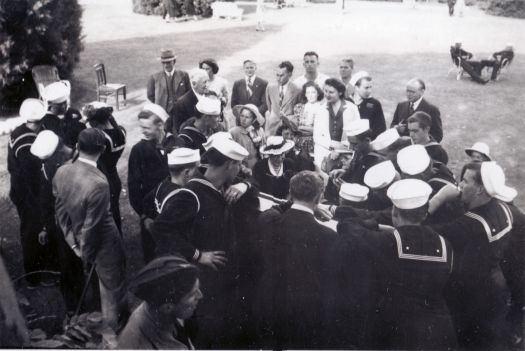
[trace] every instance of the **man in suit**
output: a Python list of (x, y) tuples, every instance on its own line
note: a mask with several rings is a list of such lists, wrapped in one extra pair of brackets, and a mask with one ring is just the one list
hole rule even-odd
[(246, 78), (235, 81), (232, 89), (231, 102), (231, 107), (238, 105), (254, 104), (263, 116), (266, 113), (267, 109), (265, 94), (268, 83), (266, 80), (256, 76), (257, 64), (250, 60), (246, 60), (243, 64), (244, 73)]
[[(266, 301), (267, 310), (262, 317), (266, 328), (273, 330), (273, 346), (279, 348), (324, 348), (326, 344), (324, 312), (327, 302), (324, 294), (326, 285), (328, 253), (336, 238), (336, 232), (318, 223), (314, 217), (314, 211), (324, 190), (323, 179), (317, 174), (310, 171), (302, 171), (290, 179), (290, 193), (293, 204), (275, 223), (264, 240), (269, 240), (270, 245), (262, 244), (275, 250), (275, 255), (271, 254), (263, 257), (264, 277), (270, 279), (269, 284), (273, 289), (264, 289), (265, 295), (260, 297)], [(276, 259), (270, 263), (269, 259)]]
[(191, 89), (182, 96), (180, 98), (175, 104), (171, 114), (165, 125), (165, 129), (168, 133), (172, 133), (173, 135), (177, 135), (179, 130), (184, 122), (190, 118), (195, 116), (199, 113), (196, 108), (197, 103), (200, 99), (208, 94), (209, 81), (209, 77), (206, 71), (202, 69), (195, 69), (190, 72), (190, 79)]
[(97, 160), (105, 149), (106, 139), (103, 132), (95, 128), (89, 128), (80, 133), (78, 143), (79, 158), (74, 162), (63, 166), (58, 169), (53, 180), (53, 192), (56, 198), (55, 208), (57, 222), (64, 235), (66, 241), (77, 256), (81, 258), (85, 267), (94, 265), (99, 279), (102, 312), (104, 323), (114, 331), (117, 332), (129, 314), (126, 298), (126, 287), (125, 280), (126, 268), (125, 257), (122, 240), (110, 210), (110, 200), (109, 185), (105, 176), (97, 167)]
[(188, 74), (183, 71), (175, 69), (176, 57), (172, 50), (161, 50), (161, 54), (160, 58), (163, 68), (163, 70), (150, 76), (147, 86), (147, 97), (151, 102), (161, 106), (172, 116), (173, 109), (176, 101), (187, 92), (191, 90), (191, 88)]
[(265, 132), (267, 136), (275, 135), (278, 127), (282, 124), (281, 118), (286, 117), (290, 117), (294, 113), (293, 109), (300, 96), (301, 90), (292, 83), (290, 81), (294, 67), (290, 61), (284, 61), (279, 64), (276, 74), (277, 83), (269, 84), (266, 90), (266, 102), (268, 109), (265, 116), (266, 120), (265, 127)]
[(408, 136), (407, 119), (416, 111), (423, 111), (430, 115), (432, 119), (432, 124), (430, 133), (437, 142), (441, 142), (443, 135), (442, 123), (439, 109), (425, 100), (423, 96), (425, 92), (425, 84), (421, 79), (415, 78), (408, 82), (406, 89), (407, 101), (402, 102), (397, 105), (390, 128), (395, 127), (401, 136)]

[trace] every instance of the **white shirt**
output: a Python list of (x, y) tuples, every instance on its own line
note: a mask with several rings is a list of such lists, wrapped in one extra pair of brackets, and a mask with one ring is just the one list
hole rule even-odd
[[(330, 78), (328, 75), (318, 72), (316, 79), (313, 81), (322, 89), (323, 89), (325, 84), (325, 81)], [(308, 81), (306, 77), (303, 75), (295, 79), (293, 83), (299, 88), (302, 89), (303, 85)]]
[(174, 67), (172, 71), (165, 71), (165, 73), (168, 77), (172, 78), (171, 77), (174, 73), (175, 69)]
[(314, 215), (314, 211), (309, 208), (303, 205), (298, 204), (294, 203), (295, 204), (292, 204), (291, 208), (294, 209), (301, 211), (307, 212), (313, 215)]
[(418, 109), (417, 108), (421, 102), (421, 101), (423, 98), (423, 96), (414, 102), (413, 103), (413, 107), (414, 111)]
[(246, 85), (249, 85), (249, 80), (251, 80), (251, 83), (253, 86), (254, 82), (255, 78), (256, 80), (256, 76), (254, 73), (254, 75), (250, 77), (246, 76), (245, 77)]
[(86, 159), (81, 157), (79, 157), (78, 160), (79, 161), (90, 165), (96, 168), (97, 168), (97, 163), (91, 160)]

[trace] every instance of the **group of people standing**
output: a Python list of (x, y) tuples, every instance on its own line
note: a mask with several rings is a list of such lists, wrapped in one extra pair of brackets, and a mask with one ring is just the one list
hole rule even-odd
[[(441, 144), (444, 132), (439, 109), (424, 98), (426, 87), (422, 79), (412, 78), (406, 85), (407, 101), (398, 103), (388, 130), (380, 101), (372, 96), (372, 77), (364, 71), (353, 73), (353, 61), (347, 58), (339, 63), (340, 78), (332, 78), (318, 71), (320, 55), (310, 50), (303, 57), (304, 74), (292, 80), (294, 65), (286, 60), (277, 65), (275, 84), (256, 76), (257, 64), (249, 59), (243, 63), (244, 77), (234, 82), (231, 92), (214, 59), (204, 59), (189, 74), (175, 68), (176, 58), (172, 50), (161, 50), (162, 71), (151, 75), (147, 85), (148, 102), (137, 115), (143, 138), (131, 148), (128, 163), (128, 192), (131, 206), (140, 220), (140, 233), (145, 267), (127, 284), (119, 209), (120, 181), (116, 166), (126, 143), (126, 131), (112, 118), (112, 109), (101, 102), (90, 103), (83, 111), (89, 128), (78, 119), (66, 117), (69, 91), (57, 82), (47, 87), (44, 95), (48, 108), (41, 100), (27, 99), (19, 111), (28, 121), (12, 133), (8, 152), (12, 197), (21, 219), (21, 236), (27, 272), (51, 263), (62, 273), (64, 297), (71, 300), (69, 310), (79, 303), (78, 289), (94, 271), (98, 277), (99, 299), (106, 323), (117, 333), (119, 348), (195, 348), (363, 348), (367, 349), (506, 348), (521, 345), (523, 332), (525, 216), (512, 204), (517, 192), (506, 184), (503, 169), (492, 159), (487, 145), (479, 142), (464, 151), (469, 157), (458, 181), (447, 165), (449, 156)], [(142, 303), (131, 312), (126, 297), (128, 288)], [(36, 255), (55, 250), (59, 263)], [(34, 199), (41, 199), (37, 211), (47, 215), (35, 216)], [(228, 121), (227, 104), (231, 105), (234, 121)], [(47, 283), (36, 278), (32, 285)]]

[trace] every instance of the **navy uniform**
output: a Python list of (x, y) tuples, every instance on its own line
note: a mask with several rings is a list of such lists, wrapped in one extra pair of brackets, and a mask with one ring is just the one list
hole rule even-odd
[[(449, 185), (457, 187), (457, 183), (452, 172), (443, 164), (438, 162), (433, 162), (432, 169), (432, 176), (426, 181), (433, 189), (431, 196), (431, 198), (439, 192), (444, 186)], [(442, 206), (427, 219), (427, 223), (444, 223), (449, 221), (462, 215), (464, 211), (461, 203), (459, 199), (455, 199), (455, 200), (448, 202)]]
[(131, 206), (141, 218), (141, 235), (144, 259), (148, 263), (154, 256), (155, 244), (150, 234), (144, 226), (144, 220), (146, 216), (144, 212), (144, 197), (169, 175), (169, 171), (167, 161), (167, 154), (171, 148), (169, 144), (170, 139), (172, 142), (172, 136), (168, 134), (163, 145), (157, 145), (156, 141), (152, 140), (142, 140), (134, 145), (130, 153), (128, 168), (128, 193)]
[(368, 119), (370, 122), (370, 128), (372, 131), (372, 139), (375, 139), (378, 135), (386, 130), (386, 124), (384, 115), (381, 104), (377, 99), (371, 97), (362, 100), (357, 106), (359, 110), (360, 117), (363, 119)]
[(181, 129), (177, 138), (177, 146), (182, 147), (198, 150), (200, 151), (201, 155), (206, 151), (202, 145), (207, 142), (207, 137), (198, 129), (192, 124), (190, 124), (185, 126)]
[(431, 141), (431, 142), (425, 145), (427, 152), (431, 158), (432, 159), (441, 163), (445, 165), (449, 164), (448, 163), (448, 155), (444, 148), (438, 143), (435, 141)]
[(121, 219), (119, 202), (120, 194), (122, 187), (121, 181), (117, 169), (117, 164), (124, 150), (126, 142), (126, 131), (121, 125), (116, 128), (108, 129), (104, 129), (103, 132), (106, 138), (106, 148), (104, 152), (100, 157), (98, 161), (98, 167), (107, 177), (110, 189), (111, 211), (119, 232), (122, 232), (121, 223)]
[(373, 166), (385, 160), (384, 156), (381, 155), (373, 151), (371, 151), (365, 155), (361, 154), (355, 154), (351, 162), (349, 169), (343, 174), (342, 178), (344, 182), (351, 183), (355, 183), (359, 184), (364, 185), (364, 176), (367, 170)]
[[(512, 234), (515, 208), (511, 209), (509, 205), (494, 198), (487, 203), (469, 211), (459, 218), (452, 222), (432, 225), (432, 228), (450, 241), (455, 251), (458, 268), (452, 278), (447, 293), (449, 305), (454, 315), (456, 326), (459, 331), (458, 337), (461, 347), (494, 347), (501, 346), (500, 342), (504, 332), (503, 328), (506, 309), (506, 297), (507, 293), (500, 264), (509, 252), (509, 243), (514, 239)], [(520, 258), (518, 262), (524, 259)]]

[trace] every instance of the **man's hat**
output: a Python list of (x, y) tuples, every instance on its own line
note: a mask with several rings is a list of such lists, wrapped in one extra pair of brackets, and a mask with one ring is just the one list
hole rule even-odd
[(389, 185), (395, 180), (397, 173), (393, 164), (391, 160), (387, 160), (377, 164), (369, 168), (366, 172), (364, 176), (364, 182), (367, 186), (373, 190), (385, 188)]
[(511, 202), (517, 195), (517, 191), (513, 188), (510, 187), (505, 184), (506, 181), (504, 172), (502, 168), (494, 161), (487, 162), (481, 162), (481, 176), (484, 188), (488, 194), (492, 197), (496, 198), (505, 202)]
[(431, 163), (431, 160), (426, 149), (423, 145), (410, 145), (398, 151), (397, 158), (397, 162), (400, 169), (403, 173), (413, 176), (421, 173), (427, 169)]
[(42, 130), (37, 136), (35, 140), (31, 146), (30, 151), (32, 154), (42, 160), (45, 160), (51, 156), (56, 150), (59, 144), (59, 137), (53, 132), (49, 130)]
[(165, 303), (176, 303), (183, 297), (192, 290), (198, 277), (198, 268), (194, 265), (189, 263), (183, 258), (179, 256), (164, 256), (153, 260), (144, 267), (139, 272), (130, 284), (130, 289), (133, 294), (139, 298), (149, 303), (159, 306)]
[(204, 97), (197, 102), (196, 107), (197, 111), (198, 111), (202, 114), (215, 116), (220, 115), (221, 111), (221, 103), (219, 99), (215, 99)]
[(62, 81), (52, 83), (44, 88), (43, 96), (44, 100), (48, 103), (52, 103), (57, 104), (65, 102), (69, 98), (70, 94), (70, 86)]
[(170, 117), (163, 107), (157, 104), (149, 103), (145, 105), (144, 105), (143, 109), (144, 111), (148, 111), (156, 115), (157, 116), (164, 122)]
[(47, 113), (47, 109), (45, 105), (40, 99), (29, 98), (24, 100), (20, 108), (19, 112), (20, 116), (28, 122), (37, 122), (41, 120)]
[(468, 148), (465, 149), (465, 151), (468, 156), (472, 156), (472, 152), (477, 152), (485, 156), (489, 161), (491, 160), (490, 153), (490, 149), (488, 145), (482, 142), (476, 142), (472, 147)]
[(390, 128), (379, 134), (370, 144), (373, 150), (377, 151), (386, 149), (388, 147), (397, 141), (400, 137), (400, 136), (396, 128)]
[(354, 202), (365, 202), (368, 198), (369, 189), (366, 187), (359, 184), (353, 183), (343, 183), (340, 188), (339, 195), (343, 199)]
[(360, 80), (365, 77), (370, 77), (369, 73), (365, 71), (360, 71), (352, 75), (349, 83), (353, 86), (355, 86), (359, 80)]
[(231, 134), (222, 132), (224, 133), (214, 137), (215, 134), (210, 137), (204, 147), (207, 150), (213, 148), (225, 156), (233, 160), (241, 161), (250, 154), (246, 149), (236, 142), (231, 138)]
[(348, 125), (344, 130), (345, 131), (347, 136), (356, 136), (361, 134), (364, 133), (370, 129), (370, 123), (368, 119), (358, 119), (351, 121)]
[(433, 189), (424, 181), (417, 179), (404, 179), (395, 182), (388, 188), (387, 195), (391, 200), (394, 206), (400, 209), (406, 210), (419, 208), (427, 203)]
[[(251, 111), (255, 116), (259, 126), (263, 126), (265, 122), (265, 118), (261, 114), (256, 106), (252, 104), (247, 104), (245, 105), (237, 105), (233, 107), (232, 111), (235, 117), (240, 118), (240, 114), (242, 110), (246, 108), (247, 109)], [(289, 128), (292, 129), (293, 131), (293, 128)]]
[(160, 58), (161, 62), (170, 62), (176, 59), (178, 57), (176, 57), (171, 49), (162, 49), (161, 51)]
[(280, 155), (290, 150), (295, 146), (294, 142), (290, 140), (286, 140), (281, 136), (268, 136), (266, 143), (260, 150), (261, 154), (266, 155)]
[(193, 150), (188, 148), (177, 148), (168, 154), (167, 159), (169, 166), (182, 165), (196, 163), (200, 161), (200, 154), (198, 149)]

